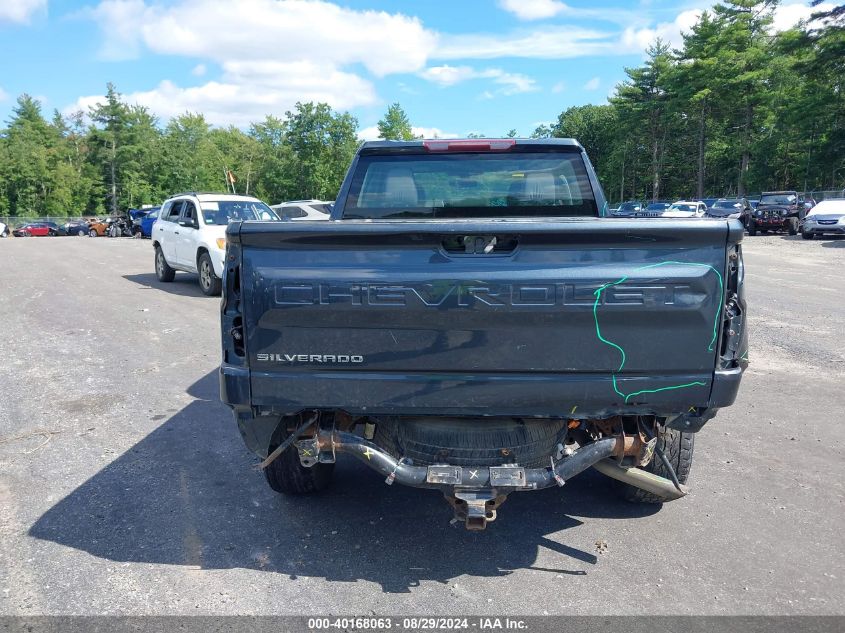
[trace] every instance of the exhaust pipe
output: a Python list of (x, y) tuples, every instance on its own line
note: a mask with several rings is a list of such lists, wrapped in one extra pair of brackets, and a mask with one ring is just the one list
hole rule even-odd
[(680, 489), (670, 480), (638, 468), (627, 468), (620, 466), (615, 460), (605, 459), (592, 464), (594, 468), (605, 475), (664, 498), (668, 501), (677, 499), (687, 495), (690, 490), (685, 486), (680, 484)]

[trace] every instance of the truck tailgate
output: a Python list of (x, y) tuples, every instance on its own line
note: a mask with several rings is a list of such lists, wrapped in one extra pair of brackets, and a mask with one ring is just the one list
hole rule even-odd
[(361, 221), (244, 224), (229, 229), (234, 253), (239, 249), (246, 362), (250, 371), (251, 404), (291, 412), (311, 407), (335, 407), (359, 414), (422, 413), (460, 415), (599, 415), (637, 411), (659, 413), (708, 404), (721, 337), (727, 248), (742, 236), (725, 221), (689, 220), (574, 219), (549, 221), (500, 220), (435, 222)]

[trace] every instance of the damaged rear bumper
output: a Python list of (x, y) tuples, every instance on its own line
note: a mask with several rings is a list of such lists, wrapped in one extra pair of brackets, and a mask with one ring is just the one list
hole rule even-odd
[(636, 468), (625, 468), (613, 457), (623, 453), (627, 444), (623, 437), (607, 437), (583, 446), (557, 462), (551, 459), (548, 468), (527, 468), (514, 464), (472, 467), (443, 464), (417, 466), (404, 459), (397, 459), (372, 442), (352, 433), (321, 429), (314, 437), (297, 441), (294, 445), (304, 466), (313, 466), (319, 463), (333, 462), (337, 453), (349, 453), (386, 478), (385, 482), (389, 485), (395, 482), (418, 488), (440, 489), (455, 511), (456, 518), (464, 522), (468, 529), (484, 529), (486, 522), (496, 519), (496, 509), (511, 492), (543, 489), (554, 485), (563, 486), (567, 480), (593, 466), (599, 466), (600, 471), (612, 477), (662, 495), (668, 499), (683, 497), (687, 492), (684, 487), (676, 488), (671, 481)]

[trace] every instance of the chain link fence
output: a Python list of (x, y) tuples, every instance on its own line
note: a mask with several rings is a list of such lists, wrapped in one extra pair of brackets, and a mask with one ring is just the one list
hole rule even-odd
[(10, 227), (16, 227), (19, 225), (30, 222), (52, 222), (60, 226), (70, 221), (87, 221), (94, 216), (64, 216), (58, 217), (54, 216), (32, 217), (6, 216), (0, 216), (0, 221)]
[(806, 192), (806, 195), (811, 197), (818, 202), (827, 199), (845, 199), (845, 189), (838, 190), (832, 190), (812, 191)]

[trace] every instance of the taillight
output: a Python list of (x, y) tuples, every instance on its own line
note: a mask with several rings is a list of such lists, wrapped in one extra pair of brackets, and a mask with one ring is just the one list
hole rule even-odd
[(515, 139), (476, 139), (454, 140), (441, 140), (424, 140), (423, 145), (427, 151), (436, 151), (440, 152), (449, 151), (505, 151), (511, 149), (516, 143)]

